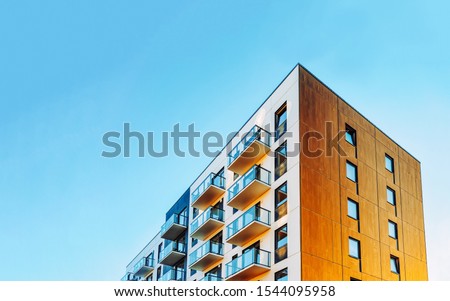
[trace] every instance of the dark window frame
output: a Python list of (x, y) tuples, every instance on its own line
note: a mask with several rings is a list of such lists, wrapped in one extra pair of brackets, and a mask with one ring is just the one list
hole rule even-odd
[[(288, 192), (287, 190), (288, 188), (287, 181), (286, 181), (275, 189), (275, 193), (274, 198), (275, 198), (274, 203), (275, 208), (274, 209), (275, 216), (275, 221), (276, 221), (283, 217), (287, 215), (288, 196)], [(285, 205), (286, 207), (286, 211), (284, 215), (280, 215), (278, 212), (278, 209)], [(286, 197), (284, 200), (280, 201), (278, 197), (279, 193), (283, 193), (287, 196)], [(285, 186), (285, 192), (283, 189)]]
[[(287, 131), (287, 101), (280, 106), (275, 113), (275, 141), (276, 141), (282, 137)], [(281, 124), (280, 122), (280, 118), (284, 113), (286, 115), (285, 122), (284, 120)], [(282, 125), (284, 128), (282, 132), (280, 133), (278, 129), (281, 127)]]
[[(361, 249), (360, 240), (356, 239), (352, 237), (349, 237), (349, 251), (348, 253), (349, 257), (360, 260), (361, 258)], [(356, 242), (358, 247), (357, 249), (358, 255), (356, 256), (352, 255), (351, 252), (350, 243), (351, 241)]]
[[(346, 163), (346, 178), (355, 183), (358, 183), (358, 169), (357, 165), (356, 165), (350, 161), (347, 160)], [(355, 172), (355, 179), (350, 178), (348, 174), (348, 166), (350, 166), (354, 168)]]
[[(288, 281), (289, 274), (288, 273), (288, 267), (286, 267), (274, 273), (274, 281)], [(286, 278), (286, 280), (278, 280), (284, 278), (285, 276)], [(280, 277), (283, 273), (286, 274)]]
[[(390, 237), (396, 240), (398, 239), (398, 227), (397, 223), (394, 222), (390, 220), (388, 220), (388, 233), (389, 237)], [(393, 225), (395, 233), (394, 232), (395, 236), (392, 236), (391, 233), (391, 225)]]
[[(393, 255), (391, 255), (390, 258), (390, 269), (392, 273), (399, 275), (400, 273), (400, 265), (399, 258)], [(393, 267), (395, 267), (395, 270), (393, 270)], [(394, 260), (394, 264), (393, 266), (393, 262)]]
[[(289, 225), (285, 224), (284, 225), (280, 227), (274, 231), (274, 239), (275, 259), (275, 263), (276, 263), (280, 262), (288, 257), (288, 226)], [(282, 256), (278, 256), (277, 251), (282, 249), (286, 249), (283, 255)], [(285, 237), (286, 238), (279, 239), (280, 232), (285, 232)], [(285, 243), (283, 245), (279, 245), (280, 242), (284, 240), (285, 239)]]
[[(350, 144), (351, 145), (356, 147), (357, 143), (356, 131), (354, 128), (347, 124), (345, 124), (345, 138), (346, 142)], [(351, 141), (349, 141), (348, 137), (351, 137)]]
[[(387, 201), (390, 205), (395, 206), (396, 206), (397, 201), (396, 192), (395, 190), (388, 186), (386, 186), (386, 193)], [(393, 198), (393, 202), (392, 204), (389, 200), (389, 192), (392, 192)]]
[[(359, 203), (350, 198), (347, 198), (347, 216), (353, 219), (358, 221), (360, 216), (359, 213)], [(349, 203), (351, 203), (355, 204), (356, 210), (356, 217), (351, 216), (349, 210)]]
[[(385, 154), (385, 169), (389, 171), (390, 173), (394, 173), (394, 160), (391, 156), (386, 153)], [(391, 169), (388, 168), (387, 164), (387, 160), (389, 160), (391, 166), (390, 167)]]
[[(283, 176), (287, 171), (287, 163), (288, 159), (287, 152), (287, 141), (284, 141), (275, 151), (275, 180), (276, 180)], [(284, 163), (284, 171), (280, 174), (280, 170), (283, 165)], [(283, 162), (282, 157), (284, 157), (284, 161)], [(282, 152), (283, 150), (284, 148), (284, 153)]]

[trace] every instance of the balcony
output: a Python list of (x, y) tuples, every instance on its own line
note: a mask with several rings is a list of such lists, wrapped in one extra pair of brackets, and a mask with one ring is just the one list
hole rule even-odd
[(161, 228), (161, 236), (163, 239), (174, 240), (187, 229), (187, 216), (178, 214), (173, 214), (163, 225)]
[(185, 257), (186, 253), (186, 246), (184, 243), (176, 242), (171, 242), (170, 244), (165, 247), (162, 251), (159, 256), (159, 263), (162, 264), (172, 266), (174, 265), (184, 257)]
[(197, 217), (191, 224), (191, 234), (190, 232), (191, 237), (198, 239), (203, 240), (208, 236), (213, 233), (224, 225), (224, 211), (218, 208), (210, 207)]
[(137, 277), (134, 276), (134, 274), (128, 272), (128, 273), (125, 274), (121, 279), (121, 281), (137, 281)]
[(255, 125), (228, 154), (228, 169), (238, 174), (242, 174), (248, 170), (251, 166), (255, 164), (265, 155), (270, 151), (270, 142), (271, 134), (267, 131)]
[(223, 258), (223, 245), (224, 244), (212, 241), (208, 241), (201, 246), (192, 253), (191, 253), (189, 258), (190, 266), (188, 266), (192, 269), (203, 271), (209, 266), (218, 264)]
[(248, 210), (227, 226), (227, 237), (226, 242), (232, 244), (242, 246), (251, 240), (257, 237), (265, 232), (270, 229), (271, 222), (270, 211), (269, 211), (258, 206), (254, 206)]
[(185, 274), (184, 270), (176, 269), (173, 268), (168, 271), (162, 276), (157, 280), (159, 281), (185, 281)]
[(225, 178), (216, 174), (212, 173), (191, 193), (191, 206), (201, 210), (205, 210), (209, 206), (222, 195), (224, 194), (225, 190)]
[(271, 172), (257, 165), (255, 165), (249, 170), (234, 183), (228, 190), (228, 200), (227, 204), (232, 207), (241, 210), (245, 209), (249, 205), (263, 194), (270, 189), (271, 177)]
[(209, 274), (207, 275), (206, 275), (198, 281), (222, 281), (224, 280), (220, 277), (215, 275)]
[(134, 271), (134, 275), (138, 277), (145, 277), (154, 270), (154, 262), (153, 258), (151, 258), (143, 257), (139, 262), (135, 264), (133, 271)]
[(226, 264), (226, 281), (243, 281), (250, 280), (270, 270), (271, 264), (271, 256), (270, 252), (260, 249), (254, 248), (247, 251), (243, 254), (230, 262)]

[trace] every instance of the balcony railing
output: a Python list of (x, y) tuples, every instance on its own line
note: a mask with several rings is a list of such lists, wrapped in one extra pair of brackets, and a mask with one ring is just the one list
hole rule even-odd
[(135, 275), (131, 273), (126, 273), (121, 279), (121, 281), (137, 281), (137, 277), (133, 276)]
[(158, 281), (185, 281), (185, 272), (184, 270), (176, 269), (172, 268), (159, 278)]
[(209, 206), (222, 195), (224, 194), (225, 190), (225, 179), (223, 176), (212, 173), (191, 193), (191, 205), (196, 208), (203, 210)]
[(190, 254), (189, 259), (191, 269), (200, 270), (202, 271), (211, 265), (215, 265), (223, 259), (223, 245), (224, 244), (212, 241), (208, 241), (201, 246), (192, 253)]
[(222, 281), (224, 280), (220, 277), (215, 275), (211, 275), (210, 274), (206, 275), (202, 278), (201, 277), (200, 281)]
[(136, 263), (133, 269), (134, 274), (139, 277), (144, 277), (148, 275), (154, 268), (154, 262), (153, 258), (144, 257)]
[(234, 259), (230, 262), (226, 264), (226, 280), (249, 280), (258, 276), (270, 270), (271, 264), (271, 253), (267, 251), (256, 248), (254, 248), (245, 252), (240, 256)]
[(267, 131), (258, 126), (255, 125), (240, 141), (228, 154), (228, 169), (239, 174), (243, 174), (248, 168), (257, 162), (266, 154), (270, 151), (270, 142), (271, 134)]
[(258, 206), (253, 206), (245, 212), (230, 224), (227, 227), (227, 242), (233, 244), (241, 246), (246, 244), (249, 241), (257, 237), (265, 232), (270, 229), (271, 221), (271, 212)]
[(224, 211), (218, 208), (213, 207), (209, 207), (209, 208), (197, 217), (191, 224), (190, 231), (190, 235), (195, 238), (202, 240), (210, 234), (211, 234), (223, 226), (224, 222)]
[(162, 225), (161, 230), (161, 237), (165, 239), (171, 240), (175, 240), (178, 236), (186, 230), (187, 226), (187, 216), (183, 214), (174, 214)]
[(159, 261), (161, 264), (173, 266), (174, 265), (184, 257), (185, 257), (186, 253), (186, 245), (185, 243), (177, 242), (173, 241), (175, 242), (170, 242), (161, 252), (159, 256)]
[(270, 189), (271, 179), (271, 172), (257, 165), (255, 165), (249, 170), (234, 183), (228, 190), (228, 200), (227, 204), (232, 207), (241, 210), (245, 209), (245, 208), (264, 193)]

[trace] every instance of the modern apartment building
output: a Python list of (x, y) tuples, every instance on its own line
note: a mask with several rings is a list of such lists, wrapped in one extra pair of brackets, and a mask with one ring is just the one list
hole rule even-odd
[(204, 170), (168, 212), (160, 231), (127, 267), (124, 280), (202, 280), (206, 281), (239, 280), (428, 280), (427, 268), (420, 164), (417, 160), (343, 100), (302, 66), (298, 64), (241, 128), (239, 132)]

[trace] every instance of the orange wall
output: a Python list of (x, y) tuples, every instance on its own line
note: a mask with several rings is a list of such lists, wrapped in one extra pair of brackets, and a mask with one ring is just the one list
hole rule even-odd
[[(301, 264), (302, 280), (348, 280), (352, 277), (362, 280), (428, 280), (427, 269), (421, 183), (420, 163), (402, 149), (307, 71), (300, 67), (300, 137), (311, 131), (317, 131), (325, 137), (326, 131), (325, 121), (332, 122), (332, 136), (345, 129), (346, 123), (357, 131), (357, 148), (354, 147), (341, 138), (339, 144), (347, 154), (341, 156), (335, 151), (328, 157), (324, 152), (320, 157), (310, 158), (303, 151), (300, 158), (301, 220)], [(359, 240), (361, 248), (361, 261), (348, 256), (348, 236)], [(347, 217), (347, 197), (359, 203), (360, 218), (359, 222)], [(356, 184), (346, 178), (346, 160), (358, 166), (358, 183)], [(397, 199), (397, 213), (386, 200), (386, 184), (395, 190)], [(388, 236), (388, 218), (398, 224), (398, 244)], [(390, 253), (400, 259), (400, 276), (390, 272)], [(313, 151), (317, 148), (326, 150), (325, 140), (310, 139), (309, 149)], [(385, 169), (385, 153), (393, 158), (395, 164), (394, 175)]]

